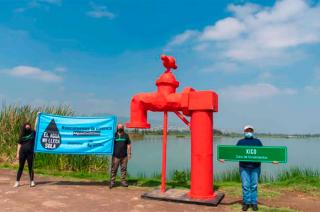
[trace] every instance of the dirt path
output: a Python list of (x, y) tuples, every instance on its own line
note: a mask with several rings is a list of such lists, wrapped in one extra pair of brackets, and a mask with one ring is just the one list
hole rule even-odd
[(22, 186), (18, 188), (12, 188), (15, 177), (15, 172), (7, 170), (0, 170), (0, 211), (20, 212), (21, 211), (43, 211), (47, 212), (52, 211), (84, 211), (88, 212), (95, 211), (112, 211), (119, 212), (123, 211), (127, 212), (142, 211), (150, 211), (154, 212), (167, 211), (173, 211), (177, 212), (182, 211), (231, 211), (228, 206), (221, 205), (217, 208), (202, 206), (172, 203), (168, 202), (144, 200), (139, 196), (149, 189), (133, 187), (125, 188), (118, 187), (111, 190), (105, 184), (92, 182), (80, 181), (67, 181), (61, 178), (37, 177), (37, 186), (30, 189), (26, 176), (24, 176), (21, 182)]
[[(225, 212), (239, 210), (241, 202), (239, 198), (231, 197), (227, 195), (218, 207), (212, 207), (148, 200), (141, 199), (140, 195), (151, 189), (147, 188), (143, 188), (130, 186), (129, 188), (116, 187), (110, 190), (105, 183), (90, 182), (81, 180), (77, 181), (69, 181), (63, 178), (53, 177), (37, 177), (37, 186), (33, 188), (29, 187), (28, 180), (25, 173), (21, 182), (22, 186), (18, 188), (13, 188), (13, 184), (15, 179), (15, 171), (0, 169), (0, 211), (20, 212), (21, 211), (43, 211), (47, 212), (54, 211), (83, 211), (87, 212), (96, 211), (114, 211), (119, 212), (150, 211), (154, 212), (169, 211), (179, 212), (180, 211), (214, 211)], [(284, 192), (280, 197), (273, 199), (260, 199), (259, 202), (263, 205), (275, 208), (289, 208), (300, 211), (312, 212), (316, 212), (320, 211), (320, 197), (297, 192)]]
[(320, 210), (320, 197), (318, 196), (312, 196), (304, 193), (298, 192), (285, 192), (278, 198), (270, 200), (261, 200), (262, 204), (267, 205), (271, 205), (274, 207), (281, 207), (294, 209), (299, 211), (312, 212), (319, 212)]

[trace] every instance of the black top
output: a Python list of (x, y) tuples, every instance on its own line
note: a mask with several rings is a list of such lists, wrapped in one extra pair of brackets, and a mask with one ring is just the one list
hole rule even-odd
[(19, 144), (21, 144), (21, 150), (19, 151), (29, 151), (33, 152), (34, 150), (34, 145), (36, 134), (36, 132), (32, 130), (31, 133), (27, 134), (26, 135), (21, 137), (18, 141)]
[[(246, 138), (242, 139), (237, 142), (237, 146), (263, 146), (262, 142), (258, 139), (254, 138)], [(240, 167), (245, 168), (249, 168), (251, 169), (258, 168), (262, 165), (261, 164), (260, 162), (241, 162), (240, 160), (239, 165)]]
[(118, 158), (126, 157), (127, 155), (127, 145), (131, 144), (130, 138), (129, 138), (128, 134), (124, 133), (123, 134), (119, 136), (119, 135), (117, 132), (115, 135), (114, 145), (114, 149), (113, 156), (117, 157)]

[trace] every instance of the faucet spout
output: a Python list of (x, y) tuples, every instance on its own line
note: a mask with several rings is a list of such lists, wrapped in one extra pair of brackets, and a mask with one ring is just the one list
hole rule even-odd
[(146, 129), (150, 128), (150, 124), (148, 123), (147, 116), (147, 110), (146, 105), (150, 104), (152, 102), (153, 98), (152, 99), (153, 93), (142, 93), (134, 96), (133, 97), (131, 101), (130, 114), (130, 122), (126, 124), (126, 127), (129, 128), (135, 128)]
[[(131, 128), (150, 128), (147, 118), (147, 112), (148, 110), (156, 112), (173, 111), (171, 112), (182, 110), (181, 104), (183, 95), (180, 93), (176, 93), (176, 89), (179, 85), (179, 83), (176, 79), (172, 72), (165, 72), (156, 80), (157, 92), (145, 93), (141, 93), (134, 96), (131, 101), (130, 114), (130, 122), (126, 124), (126, 127)], [(165, 60), (165, 64), (172, 68), (176, 67), (174, 59), (169, 60), (171, 58), (164, 58), (168, 60), (168, 61)]]
[(152, 93), (141, 93), (134, 96), (131, 101), (130, 114), (130, 122), (126, 124), (126, 127), (131, 128), (138, 128), (142, 129), (150, 128), (148, 121), (147, 115), (148, 111), (159, 112), (169, 111), (170, 112), (181, 111), (183, 108), (182, 99), (187, 95), (183, 95), (183, 93), (177, 93), (165, 94), (158, 92), (154, 92)]

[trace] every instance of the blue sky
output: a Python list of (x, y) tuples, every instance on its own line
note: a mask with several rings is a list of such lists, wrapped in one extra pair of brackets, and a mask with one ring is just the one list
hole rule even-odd
[[(215, 90), (219, 95), (220, 112), (215, 115), (215, 128), (232, 131), (240, 131), (243, 125), (249, 123), (256, 126), (257, 132), (307, 133), (320, 133), (320, 127), (320, 20), (320, 5), (318, 1), (289, 0), (277, 1), (211, 1), (187, 1), (113, 0), (107, 1), (35, 0), (17, 1), (2, 0), (0, 10), (0, 99), (7, 103), (42, 105), (47, 104), (69, 104), (80, 114), (110, 113), (125, 117), (129, 116), (129, 105), (131, 96), (139, 92), (147, 92), (156, 90), (154, 83), (163, 70), (159, 57), (163, 53), (175, 56), (179, 69), (174, 73), (180, 82), (180, 91), (183, 87), (190, 86), (200, 90)], [(161, 117), (151, 113), (150, 119), (158, 119)], [(176, 124), (177, 120), (172, 114), (171, 123)]]

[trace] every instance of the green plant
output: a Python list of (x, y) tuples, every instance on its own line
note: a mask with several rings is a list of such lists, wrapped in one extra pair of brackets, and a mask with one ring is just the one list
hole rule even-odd
[[(29, 105), (3, 105), (0, 114), (0, 163), (13, 164), (15, 163), (15, 157), (20, 128), (24, 122), (29, 122), (34, 124), (38, 112), (42, 112), (51, 114), (55, 114), (67, 116), (71, 116), (75, 114), (73, 110), (68, 105), (51, 106), (33, 107)], [(35, 159), (35, 169), (46, 169), (52, 171), (73, 171), (90, 173), (97, 172), (107, 172), (109, 162), (109, 158), (104, 156), (90, 155), (61, 155), (41, 154), (37, 153)]]
[(172, 181), (173, 181), (178, 184), (180, 185), (184, 185), (187, 184), (187, 183), (190, 179), (190, 172), (188, 171), (183, 171), (175, 170), (172, 177)]

